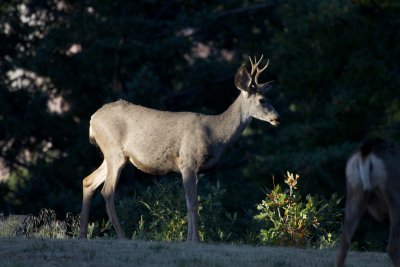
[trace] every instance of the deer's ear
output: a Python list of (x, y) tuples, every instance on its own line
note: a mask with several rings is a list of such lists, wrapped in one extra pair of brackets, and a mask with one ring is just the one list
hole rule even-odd
[(239, 69), (236, 74), (235, 77), (235, 84), (238, 89), (244, 91), (249, 92), (251, 81), (251, 76), (248, 72), (245, 65), (243, 64)]
[(271, 91), (272, 87), (272, 83), (275, 81), (269, 81), (269, 82), (262, 84), (258, 85), (258, 91), (262, 94), (264, 95)]

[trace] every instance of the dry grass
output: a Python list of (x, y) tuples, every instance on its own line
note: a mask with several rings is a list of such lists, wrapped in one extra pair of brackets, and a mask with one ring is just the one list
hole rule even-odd
[[(109, 239), (80, 240), (76, 239), (31, 239), (15, 238), (0, 238), (0, 252), (1, 266), (71, 266), (75, 267), (80, 266), (139, 266), (143, 267), (150, 266), (188, 266), (192, 267), (201, 266), (217, 267), (246, 266), (275, 266), (296, 267), (333, 266), (333, 262), (335, 251), (331, 250), (322, 250), (286, 248), (280, 247), (255, 247), (244, 245), (208, 244), (189, 245), (185, 243), (165, 242), (124, 241)], [(382, 253), (361, 253), (351, 252), (347, 260), (347, 266), (363, 266), (368, 267), (377, 266), (381, 267), (391, 266), (387, 255)]]

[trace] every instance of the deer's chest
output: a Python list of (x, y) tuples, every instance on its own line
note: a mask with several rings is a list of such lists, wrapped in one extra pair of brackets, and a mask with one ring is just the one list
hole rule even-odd
[(197, 164), (199, 171), (204, 171), (209, 169), (216, 165), (216, 164), (219, 160), (221, 156), (223, 151), (221, 149), (217, 149), (213, 147), (207, 147), (209, 148), (199, 155), (198, 156), (198, 160)]

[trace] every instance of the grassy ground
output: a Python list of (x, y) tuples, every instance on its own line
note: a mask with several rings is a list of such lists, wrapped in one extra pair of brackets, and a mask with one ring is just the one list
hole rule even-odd
[[(333, 266), (335, 250), (322, 250), (286, 248), (280, 247), (255, 247), (243, 245), (207, 244), (189, 245), (185, 243), (163, 242), (125, 241), (110, 239), (81, 240), (75, 239), (31, 239), (15, 238), (0, 238), (0, 265), (5, 267), (12, 266), (94, 266), (98, 267), (105, 266), (138, 266), (142, 267), (153, 266), (172, 266), (187, 267), (206, 266), (213, 267), (250, 266), (254, 267), (258, 266), (307, 267), (321, 266), (322, 267)], [(363, 266), (368, 267), (377, 266), (381, 267), (391, 266), (387, 255), (382, 253), (362, 253), (350, 252), (347, 261), (347, 266)]]

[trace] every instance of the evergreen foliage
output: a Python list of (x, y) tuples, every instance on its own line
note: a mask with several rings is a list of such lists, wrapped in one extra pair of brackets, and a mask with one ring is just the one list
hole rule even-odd
[[(321, 0), (299, 1), (293, 0), (175, 1), (29, 0), (4, 0), (0, 4), (0, 165), (5, 165), (9, 171), (8, 180), (0, 184), (0, 211), (7, 214), (38, 213), (41, 208), (50, 208), (61, 214), (80, 211), (82, 179), (100, 164), (101, 154), (88, 141), (88, 126), (91, 114), (105, 103), (123, 98), (128, 101), (154, 108), (175, 111), (190, 111), (216, 114), (225, 110), (239, 93), (233, 82), (235, 71), (251, 55), (270, 57), (270, 67), (261, 80), (275, 80), (271, 101), (281, 116), (281, 125), (276, 129), (254, 120), (242, 138), (227, 151), (214, 171), (201, 175), (200, 180), (218, 181), (228, 190), (221, 200), (228, 213), (245, 216), (264, 198), (260, 188), (273, 188), (271, 177), (292, 170), (304, 177), (300, 193), (330, 197), (334, 192), (341, 196), (345, 193), (344, 172), (345, 161), (358, 142), (368, 135), (378, 135), (400, 142), (400, 34), (400, 6), (396, 0)], [(119, 196), (125, 196), (149, 184), (155, 178), (130, 168), (124, 172), (119, 189)], [(92, 217), (105, 218), (103, 200), (96, 194), (92, 208)]]

